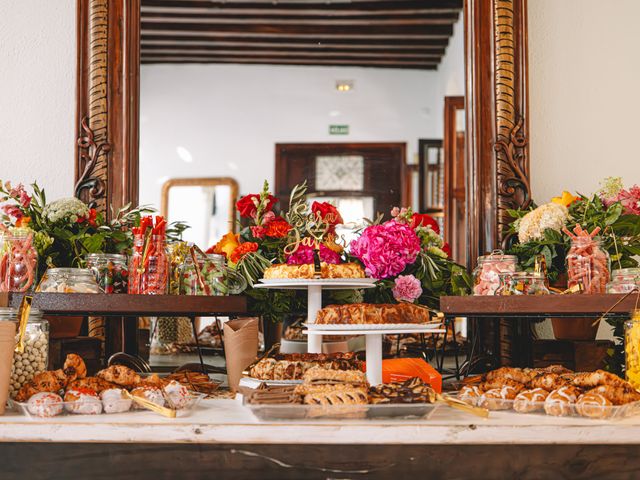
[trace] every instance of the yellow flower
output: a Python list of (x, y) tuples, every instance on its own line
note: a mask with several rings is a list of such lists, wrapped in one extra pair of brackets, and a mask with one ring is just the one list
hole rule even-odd
[(567, 207), (579, 198), (573, 195), (569, 192), (567, 191), (563, 191), (561, 197), (553, 197), (552, 200), (553, 203), (559, 204), (564, 206)]
[(213, 248), (213, 253), (220, 254), (224, 254), (228, 258), (239, 245), (239, 235), (232, 232), (230, 232), (225, 235), (222, 238)]

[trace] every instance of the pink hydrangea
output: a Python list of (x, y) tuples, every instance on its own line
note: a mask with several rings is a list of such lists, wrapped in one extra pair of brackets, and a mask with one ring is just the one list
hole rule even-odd
[(420, 241), (414, 230), (407, 225), (392, 220), (380, 225), (369, 226), (362, 232), (361, 236), (351, 242), (351, 253), (364, 264), (367, 274), (376, 279), (383, 279), (396, 276), (402, 272), (407, 266), (415, 261), (420, 250)]
[(398, 301), (413, 302), (421, 296), (423, 291), (420, 281), (413, 275), (400, 275), (395, 280), (395, 284), (392, 290), (394, 298)]
[[(308, 246), (301, 245), (296, 251), (287, 258), (287, 264), (301, 265), (304, 264), (314, 264), (314, 259), (313, 248)], [(321, 245), (319, 251), (320, 261), (330, 264), (341, 264), (341, 259), (340, 255), (324, 245)]]

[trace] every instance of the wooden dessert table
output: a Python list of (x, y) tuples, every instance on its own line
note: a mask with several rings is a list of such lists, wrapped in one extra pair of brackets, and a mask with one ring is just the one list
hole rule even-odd
[(162, 478), (304, 479), (415, 478), (552, 478), (557, 479), (634, 478), (640, 468), (640, 417), (614, 422), (498, 412), (483, 420), (448, 408), (439, 408), (429, 420), (345, 420), (260, 422), (237, 400), (206, 400), (187, 417), (169, 420), (149, 412), (114, 415), (58, 417), (50, 420), (31, 420), (11, 412), (0, 418), (0, 476), (3, 480), (28, 479), (108, 478), (140, 480)]

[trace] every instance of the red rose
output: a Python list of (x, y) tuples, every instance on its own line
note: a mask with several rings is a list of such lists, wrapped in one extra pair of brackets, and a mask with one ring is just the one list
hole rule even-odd
[[(260, 201), (260, 194), (250, 194), (243, 197), (237, 202), (236, 207), (241, 217), (248, 218), (254, 218), (257, 212), (257, 207)], [(269, 195), (263, 212), (267, 212), (271, 211), (278, 200), (275, 196)]]
[(424, 226), (425, 227), (430, 226), (435, 233), (440, 234), (440, 228), (438, 222), (434, 218), (427, 214), (414, 213), (412, 217), (411, 224), (411, 228), (415, 229), (420, 226)]
[(449, 258), (451, 258), (451, 250), (450, 245), (446, 242), (445, 242), (442, 247), (441, 249), (446, 253)]
[(335, 206), (327, 202), (318, 202), (314, 201), (312, 205), (312, 211), (318, 218), (318, 216), (325, 222), (332, 226), (344, 223), (343, 219)]
[(275, 219), (267, 224), (265, 228), (265, 235), (269, 237), (276, 238), (282, 238), (287, 236), (289, 232), (292, 228), (290, 224), (282, 217), (276, 217)]

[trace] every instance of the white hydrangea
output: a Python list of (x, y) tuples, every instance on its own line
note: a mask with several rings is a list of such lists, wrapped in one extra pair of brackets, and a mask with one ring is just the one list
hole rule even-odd
[(518, 231), (518, 235), (520, 243), (525, 243), (534, 240), (539, 240), (543, 238), (545, 229), (551, 229), (559, 232), (566, 223), (569, 215), (567, 207), (563, 205), (551, 202), (543, 205), (530, 212), (520, 219)]
[(87, 217), (89, 213), (89, 209), (87, 205), (80, 200), (74, 197), (57, 200), (45, 206), (43, 210), (43, 215), (49, 222), (54, 223), (64, 220), (68, 220), (72, 223), (75, 223), (79, 217)]

